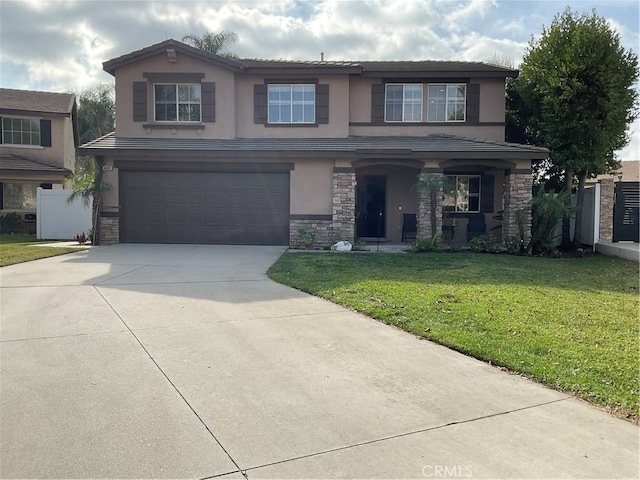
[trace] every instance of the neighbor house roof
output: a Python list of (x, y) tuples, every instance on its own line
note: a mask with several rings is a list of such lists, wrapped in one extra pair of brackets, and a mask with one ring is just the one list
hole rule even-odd
[(604, 178), (612, 178), (616, 181), (629, 182), (640, 182), (640, 160), (633, 160), (631, 161), (622, 161), (619, 169), (613, 174), (607, 174), (599, 175), (594, 179), (586, 180), (590, 183), (595, 182)]
[(356, 74), (364, 76), (391, 77), (400, 74), (405, 78), (429, 76), (433, 78), (462, 77), (516, 77), (519, 71), (478, 62), (436, 61), (431, 60), (407, 61), (310, 61), (263, 59), (237, 59), (214, 55), (173, 39), (169, 39), (113, 59), (103, 63), (104, 70), (115, 76), (115, 69), (165, 52), (169, 55), (174, 55), (175, 51), (210, 62), (233, 71), (257, 74), (268, 73), (288, 74), (293, 73), (318, 73), (331, 74), (335, 73)]
[(75, 104), (75, 95), (68, 93), (58, 93), (0, 88), (0, 111), (8, 113), (20, 113), (25, 112), (37, 114), (45, 114), (72, 115)]
[(277, 155), (298, 154), (302, 152), (321, 154), (331, 154), (340, 153), (361, 156), (372, 154), (399, 155), (428, 154), (430, 158), (494, 158), (498, 159), (513, 158), (542, 159), (547, 158), (549, 151), (545, 148), (501, 142), (497, 142), (447, 135), (431, 135), (419, 137), (376, 137), (352, 136), (344, 138), (248, 138), (226, 139), (189, 139), (116, 137), (113, 132), (79, 147), (82, 155), (108, 155), (112, 156), (125, 155), (145, 151), (152, 152), (156, 155), (196, 154), (206, 152), (215, 152), (224, 155), (241, 155), (253, 152)]
[(58, 166), (51, 165), (41, 161), (28, 158), (24, 156), (12, 154), (0, 154), (0, 172), (9, 173), (9, 172), (14, 173), (18, 172), (23, 173), (59, 173), (65, 175), (70, 175), (73, 173), (69, 170)]

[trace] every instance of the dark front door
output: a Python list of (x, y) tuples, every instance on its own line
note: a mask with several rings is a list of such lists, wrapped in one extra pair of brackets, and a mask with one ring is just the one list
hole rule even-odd
[(289, 173), (199, 172), (148, 171), (120, 171), (120, 238), (121, 242), (142, 243), (246, 244), (267, 245), (287, 245), (289, 241)]
[(640, 242), (640, 223), (639, 219), (640, 205), (640, 183), (636, 182), (621, 182), (616, 184), (615, 192), (616, 196), (614, 211), (614, 222), (613, 241), (629, 241)]
[(357, 237), (385, 237), (385, 223), (386, 181), (385, 176), (375, 175), (359, 176), (357, 188), (357, 214), (356, 233)]

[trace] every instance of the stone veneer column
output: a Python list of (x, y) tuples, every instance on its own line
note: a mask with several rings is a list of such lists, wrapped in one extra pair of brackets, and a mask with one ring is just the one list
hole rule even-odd
[[(419, 240), (425, 240), (430, 239), (437, 231), (438, 237), (442, 237), (443, 197), (443, 176), (442, 172), (428, 173), (422, 171), (419, 175), (419, 184), (417, 190), (418, 199), (417, 220), (417, 233), (416, 238)], [(432, 207), (431, 196), (431, 186), (435, 185), (437, 189), (435, 193), (435, 208), (436, 226), (431, 225), (431, 211)]]
[(99, 239), (99, 245), (110, 245), (119, 243), (119, 217), (117, 212), (103, 212), (100, 218)]
[(603, 178), (600, 182), (601, 186), (600, 191), (600, 214), (599, 225), (599, 243), (611, 243), (613, 240), (613, 214), (615, 199), (615, 186), (613, 178)]
[(351, 168), (345, 168), (335, 167), (333, 173), (333, 217), (332, 221), (333, 241), (343, 240), (353, 242), (355, 238), (355, 211), (356, 189), (356, 177), (355, 170)]
[(503, 193), (504, 199), (504, 210), (503, 217), (502, 238), (505, 239), (510, 236), (519, 234), (516, 212), (522, 210), (524, 215), (525, 243), (529, 241), (531, 234), (531, 203), (532, 197), (533, 177), (530, 170), (515, 170), (505, 174), (505, 180)]

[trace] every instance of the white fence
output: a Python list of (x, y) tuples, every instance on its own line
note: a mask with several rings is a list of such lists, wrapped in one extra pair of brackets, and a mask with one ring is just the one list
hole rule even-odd
[(76, 199), (71, 204), (66, 201), (73, 192), (69, 190), (43, 189), (38, 187), (37, 192), (37, 212), (36, 216), (37, 234), (37, 239), (66, 240), (73, 239), (75, 235), (82, 232), (87, 233), (91, 226), (91, 207), (86, 207), (80, 199)]
[[(577, 215), (581, 215), (582, 219), (582, 226), (581, 231), (577, 233), (577, 238), (582, 244), (594, 246), (599, 241), (600, 193), (600, 183), (585, 185), (584, 198), (582, 209), (574, 211), (571, 217), (570, 230), (571, 238), (573, 238), (575, 227), (575, 219)], [(562, 228), (562, 221), (556, 226), (556, 245), (561, 244)], [(572, 206), (576, 206), (577, 195), (572, 193)]]

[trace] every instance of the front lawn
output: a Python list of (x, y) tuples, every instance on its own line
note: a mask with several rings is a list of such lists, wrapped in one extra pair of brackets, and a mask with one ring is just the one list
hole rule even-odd
[(55, 247), (48, 247), (34, 246), (38, 243), (51, 243), (37, 240), (35, 235), (17, 234), (0, 235), (0, 267), (64, 254), (78, 251), (78, 248)]
[(617, 414), (637, 420), (639, 401), (639, 330), (638, 263), (598, 255), (586, 258), (560, 259), (465, 253), (395, 254), (318, 254), (290, 253), (282, 256), (269, 271), (269, 276), (276, 281), (327, 299), (475, 357), (526, 375), (545, 384), (597, 403)]

